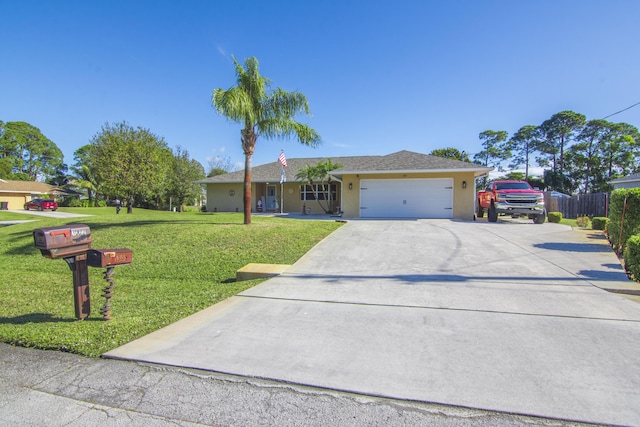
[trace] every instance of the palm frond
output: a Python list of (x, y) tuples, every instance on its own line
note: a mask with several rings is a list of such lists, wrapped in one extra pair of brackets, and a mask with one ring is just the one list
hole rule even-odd
[(321, 142), (321, 137), (316, 131), (309, 126), (292, 120), (286, 120), (274, 118), (269, 118), (258, 123), (258, 129), (261, 135), (268, 139), (288, 139), (295, 136), (302, 144), (312, 147), (318, 146)]

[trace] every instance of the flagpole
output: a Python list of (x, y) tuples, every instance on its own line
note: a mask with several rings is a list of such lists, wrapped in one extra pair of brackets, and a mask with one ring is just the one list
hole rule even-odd
[(286, 178), (285, 167), (287, 166), (286, 159), (284, 152), (283, 148), (278, 158), (279, 163), (280, 162), (282, 170), (281, 171), (281, 177), (280, 181), (281, 187), (280, 196), (280, 213), (283, 214), (283, 209), (284, 187), (284, 183), (286, 182)]

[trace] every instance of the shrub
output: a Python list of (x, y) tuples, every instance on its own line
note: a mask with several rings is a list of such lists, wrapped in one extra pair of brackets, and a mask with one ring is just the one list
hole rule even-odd
[(67, 206), (70, 207), (83, 207), (83, 201), (82, 201), (77, 198), (73, 198), (69, 199)]
[(631, 274), (636, 281), (640, 281), (640, 234), (635, 234), (628, 239), (626, 243), (626, 247), (624, 253), (625, 268), (629, 274)]
[(552, 223), (560, 223), (562, 219), (562, 213), (560, 212), (548, 212), (547, 217), (548, 215), (548, 221)]
[(640, 233), (640, 188), (615, 189), (611, 194), (609, 220), (607, 224), (607, 234), (612, 247), (620, 253), (624, 253), (626, 242), (632, 235)]
[(590, 221), (589, 217), (587, 216), (581, 216), (576, 219), (576, 225), (581, 228), (588, 228)]
[(592, 220), (592, 229), (597, 230), (605, 230), (608, 222), (608, 218), (604, 217), (594, 217)]
[(104, 200), (99, 200), (95, 203), (97, 207), (105, 207), (107, 206), (107, 202)]

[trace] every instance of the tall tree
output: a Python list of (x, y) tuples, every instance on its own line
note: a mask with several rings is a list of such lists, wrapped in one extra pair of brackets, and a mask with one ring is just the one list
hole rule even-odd
[(539, 143), (539, 130), (537, 126), (528, 125), (520, 128), (511, 138), (508, 142), (508, 147), (512, 153), (511, 162), (509, 165), (510, 168), (516, 169), (523, 165), (525, 166), (524, 180), (529, 180), (529, 173), (530, 159)]
[(431, 151), (430, 155), (456, 160), (470, 162), (469, 155), (464, 151), (460, 152), (457, 148), (449, 147), (441, 149), (435, 149)]
[(179, 212), (183, 212), (185, 200), (194, 199), (200, 195), (201, 189), (200, 185), (193, 182), (205, 177), (204, 168), (199, 162), (194, 159), (190, 159), (188, 151), (181, 148), (177, 147), (174, 153), (172, 169), (169, 176), (168, 193), (169, 196), (176, 199)]
[(581, 184), (583, 193), (598, 191), (603, 183), (602, 179), (604, 162), (603, 154), (611, 142), (613, 135), (613, 124), (605, 120), (590, 120), (582, 129), (575, 139), (575, 143), (568, 149), (569, 160), (567, 163), (571, 171), (570, 176), (574, 182)]
[(74, 157), (75, 163), (71, 166), (72, 176), (72, 184), (81, 189), (85, 190), (87, 193), (87, 197), (89, 202), (89, 206), (95, 206), (94, 196), (97, 198), (99, 190), (99, 183), (97, 179), (97, 173), (92, 153), (94, 146), (90, 144), (88, 144), (81, 147), (74, 152)]
[(634, 173), (640, 172), (640, 132), (636, 127), (627, 123), (621, 122), (612, 125), (612, 133), (609, 145), (604, 150), (604, 155), (607, 171), (607, 178), (612, 179), (628, 175)]
[(171, 164), (172, 155), (163, 139), (155, 135), (148, 130), (140, 127), (135, 129), (125, 122), (121, 122), (111, 125), (107, 122), (98, 133), (92, 138), (92, 155), (96, 172), (96, 178), (101, 184), (102, 190), (107, 194), (124, 198), (127, 202), (127, 212), (131, 213), (135, 196), (148, 197), (157, 195), (160, 183), (164, 183)]
[(319, 134), (309, 126), (294, 120), (297, 115), (301, 113), (310, 114), (307, 98), (301, 93), (296, 91), (287, 92), (279, 88), (269, 92), (270, 80), (260, 75), (257, 57), (246, 58), (244, 67), (233, 57), (237, 79), (236, 85), (226, 90), (219, 88), (215, 89), (212, 96), (212, 103), (217, 111), (231, 121), (242, 124), (241, 137), (242, 146), (245, 157), (244, 184), (244, 224), (251, 224), (251, 176), (252, 158), (258, 136), (262, 136), (267, 139), (296, 137), (302, 144), (314, 147), (318, 145), (321, 141)]
[(509, 148), (505, 142), (509, 134), (505, 131), (499, 131), (487, 130), (479, 133), (479, 138), (482, 142), (483, 150), (480, 152), (474, 155), (474, 161), (479, 164), (489, 167), (496, 167), (499, 171), (503, 170), (501, 162), (511, 157), (511, 154)]
[(232, 162), (230, 157), (221, 157), (219, 156), (208, 160), (207, 177), (216, 176), (235, 171), (234, 166)]
[(563, 111), (553, 115), (551, 118), (543, 122), (539, 127), (540, 135), (540, 140), (538, 146), (538, 150), (542, 153), (547, 156), (546, 161), (543, 157), (541, 167), (552, 161), (553, 167), (553, 174), (557, 173), (562, 177), (564, 170), (564, 152), (575, 135), (580, 131), (587, 121), (584, 115), (570, 111)]
[(30, 180), (45, 179), (52, 178), (66, 171), (61, 150), (36, 127), (26, 122), (5, 122), (0, 137), (0, 149), (1, 157), (6, 158), (11, 165), (13, 176), (10, 178), (21, 177), (26, 177)]

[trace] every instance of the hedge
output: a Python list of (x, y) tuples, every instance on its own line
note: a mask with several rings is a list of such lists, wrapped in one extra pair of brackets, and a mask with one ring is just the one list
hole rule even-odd
[(552, 223), (560, 223), (562, 219), (562, 213), (560, 212), (548, 212), (547, 217), (548, 215), (548, 221)]
[(612, 246), (618, 253), (623, 253), (627, 241), (632, 235), (640, 233), (640, 188), (616, 189), (611, 194), (610, 202), (609, 219), (606, 229), (607, 235)]
[(594, 217), (592, 220), (592, 229), (597, 230), (605, 230), (608, 222), (608, 218), (604, 217)]
[(637, 234), (632, 236), (627, 240), (624, 254), (625, 268), (627, 272), (631, 274), (636, 281), (640, 281), (640, 235)]

